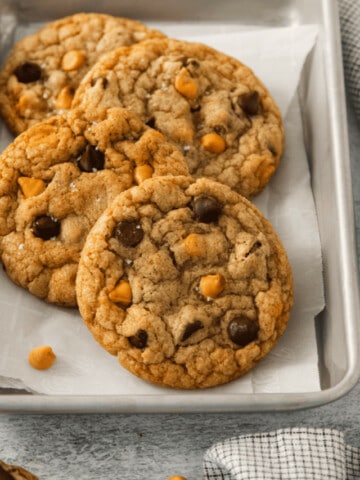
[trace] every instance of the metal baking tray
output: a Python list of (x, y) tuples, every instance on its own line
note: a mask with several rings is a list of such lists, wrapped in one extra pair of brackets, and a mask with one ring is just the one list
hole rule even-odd
[(76, 0), (57, 2), (53, 0), (0, 0), (1, 57), (6, 56), (18, 28), (31, 23), (44, 22), (82, 11), (97, 11), (141, 20), (145, 22), (190, 22), (219, 24), (236, 23), (245, 26), (274, 27), (313, 24), (319, 25), (319, 37), (315, 48), (305, 65), (299, 87), (304, 132), (322, 249), (326, 307), (317, 320), (321, 390), (317, 392), (280, 394), (274, 393), (261, 393), (229, 395), (217, 394), (209, 396), (205, 391), (192, 396), (176, 393), (171, 395), (115, 396), (34, 395), (16, 390), (0, 390), (0, 412), (79, 413), (104, 412), (169, 412), (262, 411), (288, 410), (317, 406), (338, 399), (349, 391), (360, 377), (359, 344), (359, 307), (357, 262), (350, 164), (338, 13), (336, 0), (224, 0), (220, 1), (210, 0), (151, 0), (105, 0), (101, 2), (90, 0)]

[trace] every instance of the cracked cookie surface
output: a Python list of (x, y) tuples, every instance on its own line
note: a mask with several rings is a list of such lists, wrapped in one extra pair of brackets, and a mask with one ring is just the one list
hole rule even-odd
[(79, 308), (85, 323), (97, 341), (110, 353), (117, 356), (121, 364), (132, 373), (144, 379), (161, 385), (186, 389), (212, 387), (238, 378), (256, 365), (274, 346), (286, 327), (291, 310), (293, 294), (291, 269), (285, 250), (271, 225), (251, 203), (228, 187), (211, 180), (181, 176), (152, 178), (124, 192), (107, 208), (89, 233), (80, 260), (77, 281), (77, 292)]
[(73, 106), (82, 109), (84, 119), (90, 120), (96, 109), (105, 109), (113, 105), (123, 106), (136, 112), (144, 122), (159, 130), (182, 150), (187, 160), (191, 174), (197, 178), (204, 176), (224, 183), (248, 198), (252, 197), (261, 191), (269, 181), (277, 168), (284, 148), (284, 132), (280, 112), (268, 90), (249, 68), (239, 61), (204, 45), (166, 38), (146, 41), (128, 48), (121, 48), (108, 54), (92, 68), (79, 87), (73, 101)]
[(151, 176), (172, 174), (188, 175), (188, 170), (185, 160), (176, 148), (164, 140), (162, 134), (144, 125), (139, 118), (129, 111), (114, 108), (108, 110), (106, 116), (82, 131), (73, 132), (69, 124), (68, 117), (76, 117), (76, 111), (54, 117), (31, 127), (16, 138), (5, 150), (0, 157), (0, 247), (1, 259), (8, 274), (14, 282), (26, 288), (35, 295), (49, 302), (67, 306), (76, 306), (75, 280), (80, 253), (88, 232), (101, 213), (119, 193)]
[(0, 73), (0, 111), (9, 128), (17, 135), (33, 124), (51, 116), (69, 109), (74, 94), (82, 78), (90, 68), (103, 54), (121, 46), (131, 45), (147, 38), (162, 37), (161, 33), (146, 26), (140, 22), (130, 19), (95, 13), (79, 13), (49, 23), (33, 34), (21, 39), (12, 49)]

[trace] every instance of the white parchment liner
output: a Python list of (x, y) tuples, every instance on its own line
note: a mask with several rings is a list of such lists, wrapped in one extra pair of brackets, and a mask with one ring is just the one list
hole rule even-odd
[[(295, 285), (295, 303), (287, 330), (273, 351), (257, 368), (242, 378), (227, 385), (207, 390), (208, 394), (229, 393), (265, 393), (307, 392), (320, 390), (314, 317), (324, 308), (322, 276), (321, 251), (315, 211), (310, 184), (310, 176), (303, 141), (300, 110), (296, 93), (304, 61), (316, 42), (317, 27), (312, 25), (264, 30), (251, 29), (244, 31), (237, 25), (228, 25), (221, 28), (211, 25), (189, 25), (153, 24), (170, 36), (205, 43), (239, 59), (252, 68), (267, 86), (278, 104), (283, 114), (287, 137), (286, 148), (279, 170), (264, 191), (254, 202), (272, 223), (286, 247), (293, 270)], [(22, 388), (45, 394), (116, 394), (120, 395), (173, 394), (178, 392), (148, 384), (126, 372), (113, 357), (96, 344), (76, 310), (62, 309), (45, 303), (13, 284), (1, 269), (0, 276), (0, 337), (2, 345), (0, 359), (0, 387)], [(50, 344), (58, 357), (50, 371), (36, 371), (27, 364), (28, 353), (34, 346)], [(3, 125), (0, 132), (0, 145), (2, 150), (12, 139)], [(193, 390), (187, 395), (198, 395)]]

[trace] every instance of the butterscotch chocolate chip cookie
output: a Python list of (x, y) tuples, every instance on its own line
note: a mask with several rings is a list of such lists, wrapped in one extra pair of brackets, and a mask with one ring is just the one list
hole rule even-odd
[(38, 478), (34, 475), (20, 466), (10, 465), (0, 460), (0, 479), (3, 480), (38, 480)]
[(210, 387), (228, 382), (239, 377), (255, 366), (271, 350), (286, 327), (292, 304), (292, 275), (286, 253), (271, 225), (249, 201), (223, 184), (205, 178), (196, 180), (191, 177), (158, 177), (149, 180), (120, 194), (101, 216), (89, 234), (82, 252), (77, 279), (78, 304), (85, 323), (97, 341), (110, 353), (117, 356), (121, 364), (132, 373), (146, 380), (162, 385), (186, 389)]
[(109, 106), (118, 105), (134, 110), (147, 124), (160, 131), (183, 151), (193, 177), (208, 177), (226, 184), (249, 198), (260, 192), (269, 181), (278, 166), (284, 144), (284, 132), (280, 112), (268, 90), (249, 68), (237, 60), (204, 45), (165, 38), (147, 41), (127, 48), (121, 48), (108, 54), (92, 68), (79, 87), (74, 97), (73, 106), (80, 108), (86, 121), (90, 120), (98, 108), (106, 110)]
[(50, 302), (67, 306), (76, 306), (75, 279), (80, 252), (88, 232), (99, 215), (120, 192), (154, 175), (188, 174), (187, 164), (179, 151), (163, 139), (162, 134), (146, 126), (131, 112), (117, 108), (108, 110), (106, 116), (83, 131), (74, 132), (69, 125), (69, 117), (76, 118), (76, 111), (41, 122), (19, 135), (0, 157), (0, 247), (1, 259), (8, 274), (14, 282), (26, 288), (36, 296)]
[(21, 132), (33, 124), (70, 108), (74, 93), (82, 78), (89, 69), (103, 54), (121, 46), (134, 44), (147, 38), (162, 37), (161, 33), (151, 29), (140, 22), (130, 19), (95, 13), (80, 13), (48, 23), (36, 32), (19, 41), (13, 48), (0, 73), (0, 111), (9, 128), (16, 134)]

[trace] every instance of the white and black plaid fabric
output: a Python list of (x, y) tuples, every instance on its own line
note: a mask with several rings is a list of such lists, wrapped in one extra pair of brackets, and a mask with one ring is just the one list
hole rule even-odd
[(360, 449), (345, 444), (343, 433), (332, 429), (302, 428), (289, 428), (266, 433), (249, 434), (228, 439), (214, 445), (206, 451), (203, 464), (204, 474), (204, 479), (209, 480), (351, 480), (360, 479)]
[(360, 0), (338, 0), (340, 19), (344, 69), (346, 85), (350, 100), (353, 106), (359, 120), (360, 122)]

